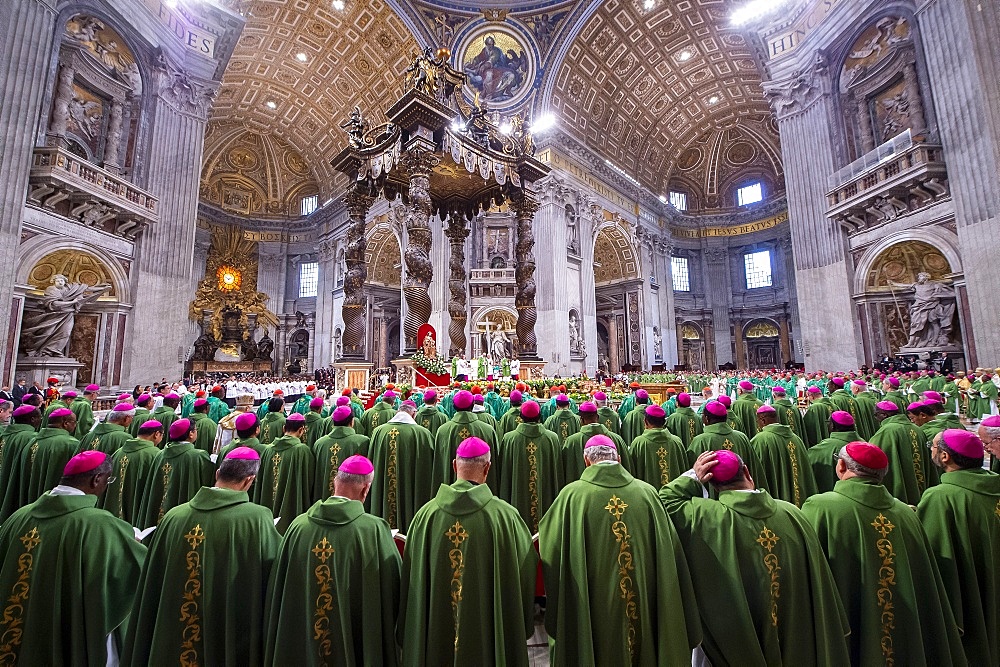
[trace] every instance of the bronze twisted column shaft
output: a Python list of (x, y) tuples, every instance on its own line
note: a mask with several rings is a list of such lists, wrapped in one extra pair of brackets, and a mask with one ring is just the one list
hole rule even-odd
[(347, 247), (345, 255), (347, 271), (344, 281), (344, 299), (343, 310), (344, 330), (342, 338), (342, 358), (359, 360), (365, 357), (365, 341), (367, 297), (364, 290), (367, 273), (365, 258), (366, 243), (365, 228), (367, 213), (374, 201), (374, 196), (362, 190), (354, 189), (347, 194), (344, 199), (350, 219), (347, 232)]
[(409, 173), (409, 187), (408, 194), (410, 206), (406, 220), (407, 245), (404, 255), (406, 274), (402, 291), (408, 309), (403, 324), (406, 352), (413, 352), (418, 348), (417, 336), (420, 326), (428, 322), (432, 311), (432, 306), (428, 290), (433, 274), (433, 265), (430, 259), (432, 240), (429, 219), (432, 205), (429, 187), (429, 179), (432, 168), (440, 161), (436, 155), (415, 149), (403, 158), (402, 163)]
[(511, 202), (517, 218), (517, 233), (515, 275), (516, 285), (515, 304), (518, 314), (516, 329), (518, 339), (520, 359), (537, 359), (537, 343), (534, 329), (537, 318), (535, 302), (536, 286), (534, 276), (536, 266), (533, 251), (534, 240), (533, 231), (533, 216), (540, 206), (531, 196), (523, 193)]
[(450, 239), (451, 250), (449, 262), (449, 284), (450, 296), (448, 308), (450, 318), (449, 331), (450, 343), (449, 356), (463, 355), (466, 350), (466, 342), (465, 329), (467, 321), (467, 297), (464, 244), (465, 240), (469, 235), (470, 231), (463, 216), (459, 213), (452, 213), (449, 217), (449, 222), (444, 234)]

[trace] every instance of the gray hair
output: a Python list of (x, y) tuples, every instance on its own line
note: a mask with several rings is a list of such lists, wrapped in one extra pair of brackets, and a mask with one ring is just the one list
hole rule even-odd
[(13, 410), (14, 406), (13, 402), (4, 400), (0, 401), (0, 411), (5, 410)]
[(404, 412), (412, 417), (416, 414), (417, 410), (414, 406), (404, 404), (400, 404), (399, 412)]
[(487, 451), (482, 455), (477, 457), (471, 458), (456, 457), (457, 465), (461, 466), (465, 465), (474, 466), (481, 466), (491, 462), (491, 451)]
[(1000, 427), (981, 426), (979, 427), (983, 429), (984, 433), (992, 439), (1000, 439)]
[(598, 445), (585, 448), (583, 451), (584, 458), (592, 463), (596, 463), (602, 461), (610, 461), (619, 462), (619, 455), (616, 448), (603, 445)]
[(260, 459), (226, 458), (221, 463), (218, 470), (219, 480), (224, 482), (235, 483), (241, 482), (248, 477), (257, 475), (260, 464)]
[(108, 417), (108, 421), (115, 424), (124, 423), (128, 417), (135, 417), (135, 410), (133, 409), (128, 411), (112, 411)]
[(367, 484), (371, 484), (374, 478), (374, 472), (364, 475), (348, 473), (338, 470), (338, 471), (335, 477), (335, 484), (340, 485), (353, 485), (362, 486)]
[(888, 469), (877, 470), (860, 464), (849, 455), (847, 451), (847, 444), (839, 451), (838, 458), (844, 461), (849, 471), (861, 477), (873, 479), (881, 483), (885, 477)]

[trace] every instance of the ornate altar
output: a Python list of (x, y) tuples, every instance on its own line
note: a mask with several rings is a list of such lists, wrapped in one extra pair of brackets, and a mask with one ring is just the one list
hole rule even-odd
[(213, 226), (211, 243), (206, 264), (206, 272), (189, 307), (189, 318), (199, 323), (201, 332), (191, 346), (187, 362), (187, 370), (237, 372), (272, 370), (274, 342), (270, 338), (267, 327), (278, 327), (277, 317), (266, 307), (268, 295), (257, 291), (257, 248), (254, 242), (245, 238), (243, 232), (235, 227)]
[(407, 208), (406, 223), (405, 274), (402, 290), (407, 312), (402, 325), (405, 351), (412, 354), (422, 343), (418, 334), (432, 314), (428, 289), (435, 269), (430, 259), (432, 237), (429, 222), (432, 214), (447, 222), (445, 233), (451, 249), (448, 273), (450, 356), (467, 350), (466, 327), (468, 316), (464, 243), (470, 232), (468, 223), (479, 211), (504, 206), (516, 217), (515, 264), (516, 339), (521, 360), (536, 360), (533, 216), (538, 207), (530, 185), (547, 174), (550, 169), (535, 158), (530, 119), (518, 114), (504, 119), (477, 98), (470, 104), (461, 94), (467, 75), (452, 67), (450, 50), (442, 48), (434, 52), (428, 48), (405, 70), (405, 94), (385, 112), (388, 122), (373, 127), (357, 107), (342, 126), (347, 132), (349, 145), (332, 160), (334, 168), (352, 178), (354, 185), (345, 196), (349, 217), (344, 294), (342, 352), (337, 365), (371, 369), (371, 353), (365, 349), (366, 278), (365, 231), (366, 215), (376, 197), (401, 198)]

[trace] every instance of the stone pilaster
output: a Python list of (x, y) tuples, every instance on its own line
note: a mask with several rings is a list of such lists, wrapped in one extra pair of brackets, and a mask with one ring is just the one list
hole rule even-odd
[(837, 224), (826, 217), (826, 194), (828, 177), (840, 166), (834, 162), (833, 135), (834, 119), (830, 75), (823, 60), (818, 58), (804, 72), (799, 72), (789, 81), (764, 84), (778, 119), (795, 269), (798, 273), (796, 284), (805, 356), (804, 360), (807, 370), (856, 368), (861, 359), (853, 324), (854, 318), (850, 297), (850, 280), (843, 233)]
[[(535, 353), (547, 362), (546, 373), (569, 374), (575, 365), (571, 360), (571, 352), (567, 334), (571, 299), (580, 288), (570, 280), (571, 272), (567, 254), (567, 244), (566, 205), (571, 193), (564, 180), (557, 175), (551, 174), (536, 184), (538, 196), (538, 206), (531, 221), (531, 235), (545, 240), (546, 256), (545, 261), (535, 267), (533, 275), (534, 284), (543, 286), (535, 296), (536, 336)], [(520, 245), (519, 235), (515, 242), (515, 275), (518, 276), (518, 249)], [(586, 337), (586, 327), (583, 329), (588, 352), (592, 349)]]
[(732, 292), (730, 273), (729, 251), (727, 247), (709, 246), (703, 249), (703, 274), (706, 278), (706, 296), (712, 311), (712, 319), (715, 334), (714, 345), (716, 352), (716, 364), (721, 365), (734, 362), (730, 329), (730, 299)]
[[(0, 8), (0, 87), (4, 92), (0, 110), (0, 273), (4, 293), (10, 298), (15, 272), (15, 254), (18, 244), (30, 166), (52, 49), (55, 13), (49, 2), (38, 0), (5, 0)], [(16, 322), (11, 322), (11, 312), (20, 312), (7, 301), (0, 310), (0, 329), (6, 337), (10, 347), (16, 344)], [(8, 377), (3, 380), (10, 383), (12, 378)]]
[(320, 242), (318, 248), (319, 276), (316, 305), (316, 315), (314, 353), (314, 367), (319, 368), (328, 366), (333, 362), (334, 346), (333, 336), (334, 328), (333, 318), (334, 312), (334, 300), (336, 255), (337, 245), (335, 239), (329, 238)]
[(655, 248), (654, 254), (659, 264), (657, 274), (659, 281), (659, 291), (657, 296), (659, 307), (659, 330), (661, 338), (662, 359), (668, 371), (680, 362), (677, 353), (677, 343), (680, 337), (674, 325), (675, 320), (674, 297), (671, 269), (671, 257), (673, 250), (673, 246), (667, 238), (661, 236)]
[(130, 337), (133, 350), (142, 350), (141, 354), (132, 354), (126, 385), (147, 382), (152, 378), (181, 376), (186, 351), (196, 335), (197, 325), (187, 319), (188, 304), (193, 294), (187, 287), (192, 283), (193, 255), (205, 124), (217, 84), (198, 81), (168, 64), (167, 69), (157, 71), (153, 82), (158, 91), (152, 122), (151, 151), (148, 157), (147, 188), (160, 199), (160, 222), (143, 232), (138, 245), (138, 256), (133, 277), (136, 290), (135, 308)]
[(927, 0), (918, 11), (935, 110), (949, 176), (970, 309), (965, 325), (971, 327), (978, 357), (972, 364), (992, 367), (1000, 364), (1000, 312), (994, 306), (996, 292), (995, 267), (996, 240), (1000, 232), (1000, 113), (1000, 42), (996, 38), (996, 28), (1000, 21), (1000, 9), (995, 2), (975, 0)]

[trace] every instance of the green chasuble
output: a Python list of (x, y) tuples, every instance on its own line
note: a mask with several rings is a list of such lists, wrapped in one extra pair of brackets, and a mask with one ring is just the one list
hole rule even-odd
[[(817, 486), (804, 444), (787, 426), (775, 423), (765, 426), (749, 443), (759, 456), (767, 483), (766, 488), (775, 499), (793, 503), (799, 508), (808, 497), (817, 493)], [(759, 482), (758, 486), (765, 486)]]
[(141, 529), (157, 525), (169, 509), (189, 501), (202, 486), (211, 485), (214, 481), (215, 468), (206, 452), (195, 448), (191, 442), (170, 442), (156, 457), (143, 485), (145, 489), (140, 511), (135, 526)]
[(805, 451), (812, 470), (818, 493), (822, 493), (833, 490), (834, 486), (838, 480), (836, 473), (836, 460), (841, 449), (849, 443), (859, 441), (859, 434), (855, 431), (847, 431), (843, 432), (831, 432), (830, 437)]
[(904, 413), (910, 402), (903, 395), (899, 390), (893, 390), (886, 393), (882, 400), (893, 402), (899, 407), (900, 411)]
[(598, 420), (607, 430), (619, 435), (621, 434), (621, 420), (616, 411), (609, 407), (603, 406), (598, 409)]
[(814, 527), (832, 570), (850, 622), (851, 633), (848, 639), (851, 663), (855, 665), (882, 665), (891, 662), (897, 665), (964, 665), (961, 642), (948, 599), (949, 594), (958, 592), (945, 590), (928, 541), (916, 513), (902, 502), (893, 498), (884, 486), (872, 480), (855, 477), (837, 482), (833, 491), (813, 496), (804, 504), (802, 512)]
[(498, 497), (511, 504), (518, 512), (532, 535), (537, 532), (539, 522), (549, 508), (562, 487), (563, 464), (561, 455), (562, 445), (556, 434), (537, 423), (522, 423), (512, 432), (507, 434), (499, 447), (497, 464), (503, 473), (499, 480)]
[(502, 416), (498, 422), (496, 431), (498, 442), (502, 442), (503, 438), (520, 424), (524, 422), (520, 414), (520, 405), (509, 409)]
[(248, 438), (244, 439), (238, 438), (234, 438), (228, 445), (221, 450), (217, 459), (217, 465), (221, 463), (231, 451), (239, 447), (248, 447), (252, 449), (260, 455), (262, 455), (266, 445), (262, 444), (257, 438)]
[(307, 429), (304, 442), (307, 446), (312, 447), (316, 441), (328, 432), (332, 425), (331, 421), (323, 418), (320, 412), (309, 410), (305, 415), (305, 421)]
[(208, 417), (217, 425), (223, 418), (230, 413), (230, 409), (224, 401), (214, 396), (210, 396), (207, 400), (209, 404), (209, 410)]
[(9, 664), (95, 667), (107, 664), (108, 636), (124, 622), (130, 611), (146, 549), (134, 539), (133, 527), (96, 507), (97, 497), (93, 495), (46, 495), (14, 514), (0, 527), (0, 553), (5, 555), (0, 566), (0, 588), (4, 597), (4, 612), (0, 621), (4, 663)]
[(90, 401), (82, 397), (78, 397), (69, 405), (70, 409), (77, 418), (76, 428), (73, 434), (78, 440), (91, 431), (95, 423), (92, 408)]
[(261, 422), (259, 438), (262, 444), (267, 445), (283, 435), (285, 416), (283, 412), (268, 412)]
[(480, 411), (474, 409), (472, 412), (479, 420), (487, 424), (495, 433), (497, 429), (497, 421), (489, 411), (484, 409)]
[(195, 402), (196, 398), (195, 392), (190, 392), (190, 391), (181, 396), (180, 411), (180, 418), (188, 418), (191, 414), (193, 410), (193, 403)]
[(148, 540), (149, 550), (143, 568), (129, 622), (122, 662), (126, 665), (202, 665), (239, 667), (260, 664), (263, 656), (263, 634), (266, 585), (280, 540), (268, 510), (250, 502), (247, 492), (203, 486), (191, 500), (170, 510)]
[(830, 417), (833, 411), (828, 404), (817, 400), (810, 403), (803, 417), (803, 423), (805, 431), (804, 443), (810, 447), (818, 444), (829, 437), (829, 427)]
[(631, 447), (632, 441), (645, 430), (645, 410), (648, 404), (637, 404), (625, 417), (622, 422), (621, 431), (621, 435), (627, 447)]
[(634, 390), (624, 398), (617, 410), (617, 414), (620, 420), (624, 420), (627, 414), (632, 411), (636, 404), (635, 390)]
[(582, 425), (580, 432), (569, 437), (562, 447), (562, 457), (563, 473), (562, 484), (565, 485), (580, 478), (586, 466), (583, 457), (583, 451), (587, 442), (595, 435), (606, 435), (615, 442), (621, 464), (626, 470), (631, 471), (633, 462), (630, 449), (619, 435), (609, 430), (601, 423)]
[(68, 409), (73, 401), (66, 399), (58, 399), (49, 404), (43, 411), (43, 417), (41, 423), (40, 428), (44, 428), (48, 426), (48, 419), (50, 415), (55, 409), (66, 408)]
[(390, 420), (396, 412), (395, 408), (390, 404), (383, 401), (379, 400), (373, 407), (365, 411), (359, 422), (356, 419), (355, 428), (357, 432), (370, 437), (374, 429)]
[(66, 464), (78, 451), (79, 441), (62, 428), (47, 427), (41, 429), (32, 443), (21, 452), (20, 461), (20, 497), (19, 506), (23, 506), (36, 500), (44, 493), (59, 484)]
[(336, 426), (326, 435), (320, 438), (313, 444), (312, 449), (315, 460), (315, 482), (312, 493), (313, 497), (323, 501), (334, 493), (334, 479), (339, 469), (341, 462), (354, 455), (363, 455), (367, 457), (369, 438), (363, 435), (357, 434), (352, 427)]
[(432, 496), (430, 483), (434, 461), (434, 441), (428, 430), (417, 425), (407, 413), (401, 413), (378, 428), (370, 437), (368, 455), (375, 469), (373, 482), (368, 498), (372, 514), (384, 518), (393, 529), (397, 529), (405, 534), (414, 515)]
[(846, 389), (839, 389), (830, 394), (830, 400), (833, 404), (835, 410), (844, 411), (850, 413), (853, 418), (857, 421), (859, 419), (859, 415), (857, 402), (853, 395)]
[(807, 438), (806, 431), (802, 414), (797, 405), (793, 405), (793, 402), (787, 398), (773, 400), (772, 405), (778, 414), (779, 422), (787, 426), (807, 444)]
[(744, 433), (748, 439), (753, 437), (757, 434), (758, 430), (756, 419), (756, 410), (761, 404), (753, 394), (741, 394), (733, 403), (729, 411), (730, 417), (736, 417), (741, 425), (741, 428), (737, 429)]
[(836, 667), (848, 664), (846, 635), (851, 631), (835, 582), (815, 534), (802, 512), (789, 503), (774, 500), (767, 492), (722, 491), (717, 501), (703, 498), (703, 488), (699, 482), (685, 474), (661, 489), (659, 495), (683, 543), (697, 596), (704, 633), (702, 648), (713, 665), (749, 667), (815, 665)]
[(293, 406), (291, 412), (297, 413), (305, 415), (310, 411), (309, 404), (314, 397), (307, 394), (304, 394), (298, 398)]
[(498, 419), (504, 413), (504, 399), (494, 391), (488, 391), (484, 396), (484, 404), (493, 416)]
[(213, 453), (218, 426), (206, 413), (192, 413), (191, 418), (196, 429), (196, 438), (194, 442), (195, 447), (210, 454)]
[(496, 433), (486, 422), (481, 421), (470, 411), (457, 411), (451, 419), (440, 427), (434, 439), (434, 464), (430, 484), (432, 489), (442, 484), (449, 484), (455, 480), (455, 474), (452, 465), (458, 447), (462, 441), (470, 437), (477, 437), (489, 444), (492, 464), (487, 483), (495, 494), (499, 488), (499, 479), (501, 468), (497, 450)]
[[(705, 427), (702, 435), (697, 436), (688, 447), (688, 463), (691, 467), (698, 455), (705, 451), (727, 449), (732, 451), (742, 458), (754, 480), (766, 480), (757, 452), (752, 448), (746, 435), (741, 432), (733, 430), (727, 424), (712, 424)], [(761, 486), (760, 481), (757, 486)]]
[(939, 485), (924, 492), (917, 509), (917, 514), (925, 530), (938, 566), (957, 624), (963, 630), (962, 641), (969, 665), (1000, 665), (1000, 476), (978, 468), (942, 473)]
[(695, 437), (703, 432), (703, 423), (701, 418), (689, 407), (679, 407), (667, 418), (666, 425), (666, 429), (671, 433), (679, 438), (684, 446), (686, 448)]
[(632, 465), (631, 472), (635, 477), (657, 488), (665, 484), (688, 469), (687, 450), (680, 438), (665, 429), (648, 428), (633, 441), (631, 448)]
[(870, 443), (880, 447), (887, 455), (889, 462), (888, 471), (884, 480), (884, 485), (894, 497), (910, 505), (916, 506), (925, 489), (937, 483), (938, 472), (931, 460), (930, 452), (926, 449), (926, 441), (923, 431), (912, 423), (905, 415), (892, 415), (884, 420), (875, 435), (870, 439)]
[(131, 438), (137, 438), (139, 429), (143, 423), (150, 420), (150, 412), (146, 408), (135, 408), (135, 415), (128, 429)]
[(920, 427), (925, 437), (927, 445), (931, 443), (936, 435), (948, 429), (959, 429), (964, 430), (965, 428), (957, 414), (946, 412), (937, 414), (934, 418)]
[(435, 435), (440, 426), (448, 420), (448, 416), (436, 405), (425, 405), (419, 407), (414, 420), (423, 427), (429, 430), (432, 436)]
[(875, 406), (877, 402), (876, 398), (872, 393), (865, 391), (854, 396), (857, 410), (855, 417), (855, 426), (858, 433), (864, 441), (868, 441), (877, 429), (877, 423), (874, 416)]
[(265, 448), (261, 458), (260, 470), (254, 485), (254, 502), (270, 509), (275, 519), (281, 518), (276, 525), (278, 532), (284, 534), (291, 522), (311, 506), (315, 481), (315, 460), (312, 450), (297, 438), (290, 435), (283, 435)]
[(558, 437), (561, 446), (566, 440), (570, 436), (580, 431), (581, 425), (579, 417), (572, 412), (568, 407), (564, 409), (558, 409), (549, 417), (544, 421), (544, 427), (553, 433)]
[(140, 508), (146, 492), (145, 485), (161, 451), (151, 442), (139, 439), (130, 439), (114, 453), (112, 460), (112, 476), (116, 477), (115, 481), (109, 485), (99, 504), (103, 508), (117, 517), (126, 521), (131, 525), (137, 525), (140, 521)]
[(658, 499), (654, 487), (634, 478), (617, 463), (599, 463), (588, 467), (580, 479), (566, 486), (540, 524), (539, 542), (547, 603), (544, 623), (551, 640), (551, 665), (688, 665), (691, 660), (691, 649), (701, 641), (702, 635), (690, 575), (677, 535)]
[(106, 422), (99, 424), (83, 436), (79, 444), (78, 453), (88, 450), (98, 450), (111, 456), (132, 437), (121, 425)]
[(488, 486), (460, 480), (449, 486), (442, 484), (433, 500), (417, 511), (409, 528), (403, 559), (401, 581), (401, 612), (396, 631), (406, 666), (469, 665), (528, 665), (526, 641), (533, 633), (534, 601), (537, 557), (530, 535), (516, 509), (493, 495)]
[(291, 524), (280, 546), (268, 592), (265, 637), (265, 666), (320, 667), (324, 665), (365, 665), (393, 667), (400, 661), (394, 633), (398, 613), (401, 558), (384, 519), (365, 514), (362, 502), (341, 497), (333, 497), (317, 503)]
[(980, 389), (981, 402), (980, 405), (981, 414), (974, 415), (975, 418), (982, 418), (989, 415), (994, 414), (994, 410), (998, 397), (998, 389), (991, 379), (983, 382)]
[(945, 409), (953, 413), (959, 413), (960, 407), (960, 391), (954, 380), (947, 382), (940, 391), (945, 399)]
[(38, 433), (29, 424), (10, 424), (0, 436), (0, 503), (0, 523), (21, 506), (20, 496), (21, 474), (21, 453), (30, 447)]
[[(169, 427), (178, 417), (174, 409), (164, 405), (154, 410), (150, 415), (148, 420), (154, 420), (160, 422), (164, 429), (164, 440), (166, 440), (166, 435), (169, 431)], [(138, 428), (135, 433), (138, 434)]]

